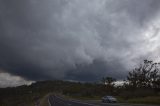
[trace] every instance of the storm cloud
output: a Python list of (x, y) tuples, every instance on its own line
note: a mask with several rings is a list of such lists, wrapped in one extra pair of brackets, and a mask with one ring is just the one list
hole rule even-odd
[(82, 80), (89, 81), (96, 80), (104, 76), (112, 76), (118, 78), (124, 78), (128, 71), (134, 67), (140, 61), (144, 59), (158, 59), (160, 51), (160, 32), (159, 34), (160, 26), (160, 0), (6, 0), (0, 0), (0, 67), (4, 72), (30, 80), (62, 79), (75, 80)]
[(24, 85), (29, 85), (35, 82), (33, 81), (29, 81), (22, 78), (18, 76), (14, 76), (7, 73), (1, 73), (0, 76), (0, 88), (10, 87), (14, 87), (22, 85), (26, 84)]

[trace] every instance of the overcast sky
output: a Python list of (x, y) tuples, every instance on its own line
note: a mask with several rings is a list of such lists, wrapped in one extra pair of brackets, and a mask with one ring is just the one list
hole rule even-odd
[(160, 0), (0, 0), (0, 87), (9, 86), (18, 85), (32, 81), (56, 79), (84, 81), (96, 81), (105, 76), (110, 76), (119, 79), (124, 79), (128, 72), (129, 71), (145, 59), (159, 60), (160, 50)]

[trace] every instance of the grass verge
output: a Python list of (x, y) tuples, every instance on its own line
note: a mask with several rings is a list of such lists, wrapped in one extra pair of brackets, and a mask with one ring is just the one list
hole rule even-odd
[(137, 98), (129, 99), (128, 98), (127, 103), (142, 104), (151, 104), (160, 105), (160, 96), (156, 97), (157, 96), (153, 96), (151, 97)]

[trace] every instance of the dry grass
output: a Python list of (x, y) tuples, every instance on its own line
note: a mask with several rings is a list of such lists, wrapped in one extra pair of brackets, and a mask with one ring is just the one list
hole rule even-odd
[(128, 103), (143, 104), (153, 104), (160, 105), (160, 96), (155, 97), (157, 96), (153, 96), (151, 97), (137, 98), (135, 98), (127, 100)]
[(49, 94), (45, 96), (39, 101), (41, 101), (40, 104), (40, 106), (49, 106), (48, 102), (48, 98)]

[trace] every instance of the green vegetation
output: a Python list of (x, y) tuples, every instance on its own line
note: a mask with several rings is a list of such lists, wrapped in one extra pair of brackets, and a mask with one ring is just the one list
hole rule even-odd
[(0, 106), (34, 106), (35, 103), (41, 101), (41, 98), (45, 97), (45, 95), (53, 91), (56, 92), (62, 92), (63, 84), (65, 82), (61, 81), (40, 81), (42, 82), (38, 82), (33, 84), (29, 86), (24, 85), (24, 86), (15, 87), (11, 88), (1, 88), (0, 91)]
[(56, 80), (54, 81), (42, 81), (31, 84), (33, 85), (28, 86), (24, 85), (24, 86), (15, 87), (11, 88), (0, 88), (0, 106), (34, 106), (34, 102), (35, 103), (40, 101), (40, 105), (42, 106), (46, 106), (47, 104), (47, 97), (46, 95), (52, 92), (53, 93), (57, 93), (63, 95), (67, 98), (72, 98), (84, 100), (100, 100), (101, 97), (105, 95), (112, 95), (117, 97), (119, 102), (137, 103), (152, 104), (160, 104), (160, 78), (159, 67), (159, 63), (154, 63), (151, 61), (145, 60), (143, 64), (142, 64), (137, 68), (130, 72), (129, 73), (125, 82), (122, 86), (115, 86), (114, 82), (117, 80), (111, 77), (106, 77), (102, 78), (101, 83), (87, 83), (73, 82)]

